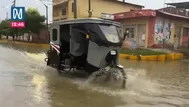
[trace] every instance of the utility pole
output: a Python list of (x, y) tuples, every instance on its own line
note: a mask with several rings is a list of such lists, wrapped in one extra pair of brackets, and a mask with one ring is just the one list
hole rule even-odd
[(74, 1), (73, 5), (74, 4), (73, 8), (74, 6), (74, 17), (76, 20), (77, 16), (77, 0), (74, 0)]
[(16, 0), (12, 0), (14, 1), (11, 3), (13, 3), (12, 7), (15, 7), (16, 5)]
[[(16, 0), (12, 0), (14, 1), (11, 3), (13, 3), (12, 7), (15, 7), (16, 5)], [(18, 35), (18, 28), (16, 28), (16, 38)], [(15, 33), (13, 36), (13, 42), (15, 39)], [(8, 14), (7, 12), (7, 16), (8, 18)]]
[(48, 7), (49, 6), (45, 5), (46, 9), (46, 24), (48, 28)]
[(92, 17), (92, 13), (91, 6), (91, 0), (88, 0), (89, 5), (88, 3), (89, 8), (88, 11), (89, 17)]
[(46, 10), (46, 25), (48, 28), (48, 7), (42, 0), (38, 0), (42, 2), (41, 3), (45, 6)]
[(164, 7), (165, 9), (165, 6), (166, 0), (164, 0), (163, 8)]
[(8, 12), (6, 12), (6, 20), (8, 20)]

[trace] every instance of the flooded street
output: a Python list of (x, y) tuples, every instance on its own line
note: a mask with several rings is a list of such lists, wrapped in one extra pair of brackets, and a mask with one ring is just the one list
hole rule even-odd
[[(122, 59), (120, 63), (125, 66), (126, 70), (128, 73), (128, 80), (127, 89), (123, 90), (119, 89), (115, 90), (89, 84), (87, 79), (79, 77), (60, 76), (54, 69), (47, 67), (44, 61), (45, 55), (45, 49), (35, 48), (37, 47), (29, 48), (26, 46), (19, 46), (5, 45), (7, 46), (0, 45), (1, 54), (0, 57), (0, 107), (189, 107), (189, 61), (161, 62), (146, 62), (130, 61)], [(42, 52), (40, 53), (35, 53), (33, 52)]]

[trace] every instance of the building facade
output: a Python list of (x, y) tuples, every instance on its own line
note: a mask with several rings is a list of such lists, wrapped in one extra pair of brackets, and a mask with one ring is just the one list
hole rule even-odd
[[(113, 14), (115, 13), (128, 11), (133, 10), (139, 10), (143, 8), (143, 6), (135, 4), (125, 2), (114, 0), (91, 0), (91, 5), (92, 17), (101, 17), (101, 13), (106, 13)], [(74, 0), (53, 0), (53, 21), (69, 19), (73, 19), (74, 17)], [(89, 0), (76, 0), (76, 8), (77, 18), (85, 18), (89, 17), (88, 11), (89, 9)]]
[(114, 14), (115, 15), (115, 19), (123, 24), (123, 36), (126, 37), (126, 42), (130, 43), (128, 42), (136, 41), (137, 45), (137, 47), (146, 47), (144, 48), (153, 47), (163, 47), (161, 46), (168, 47), (177, 48), (182, 47), (180, 46), (186, 47), (188, 46), (189, 32), (189, 17), (174, 14), (170, 13), (160, 10), (137, 10), (133, 11)]

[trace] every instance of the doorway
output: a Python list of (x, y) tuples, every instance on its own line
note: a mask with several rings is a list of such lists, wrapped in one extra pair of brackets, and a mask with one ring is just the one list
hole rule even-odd
[(182, 36), (182, 40), (181, 43), (182, 47), (187, 48), (189, 47), (189, 42), (188, 44), (189, 38), (189, 28), (184, 27), (183, 30)]
[(175, 30), (174, 39), (174, 49), (178, 49), (180, 45), (181, 31), (182, 27), (180, 26), (175, 26)]
[(145, 47), (146, 35), (146, 25), (144, 24), (139, 24), (138, 26), (137, 24), (138, 31), (137, 35), (138, 35), (137, 37), (138, 41), (137, 39), (138, 47)]

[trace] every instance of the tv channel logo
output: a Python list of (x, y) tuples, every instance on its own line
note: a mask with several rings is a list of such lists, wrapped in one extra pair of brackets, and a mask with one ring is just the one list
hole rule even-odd
[(25, 7), (11, 7), (11, 20), (14, 21), (24, 21), (25, 19)]

